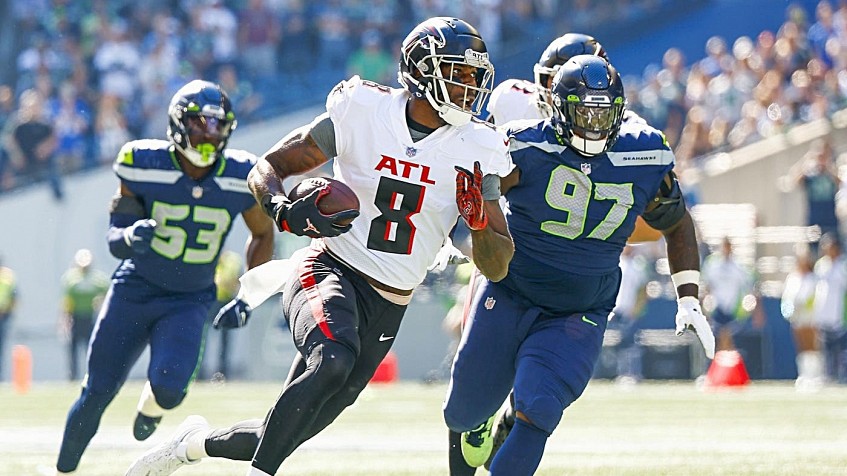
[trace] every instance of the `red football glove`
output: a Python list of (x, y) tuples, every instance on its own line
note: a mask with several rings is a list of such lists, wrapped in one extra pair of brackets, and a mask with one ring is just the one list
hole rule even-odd
[(482, 173), (480, 164), (477, 160), (474, 164), (474, 171), (473, 173), (459, 166), (454, 166), (457, 172), (456, 181), (456, 200), (459, 211), (469, 229), (474, 230), (481, 230), (487, 227), (488, 219), (484, 209), (484, 200), (482, 194)]

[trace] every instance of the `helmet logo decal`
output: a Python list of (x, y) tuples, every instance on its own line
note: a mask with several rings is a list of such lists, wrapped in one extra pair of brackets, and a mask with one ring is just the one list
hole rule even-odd
[(599, 96), (587, 95), (585, 99), (585, 102), (594, 103), (611, 104), (609, 97), (605, 96)]
[(446, 39), (442, 31), (428, 24), (422, 31), (420, 41), (419, 39), (420, 44), (423, 48), (428, 50), (432, 48), (443, 48), (446, 44)]
[(472, 66), (479, 67), (487, 67), (490, 63), (489, 56), (487, 52), (479, 52), (469, 48), (466, 49), (464, 54), (466, 63)]

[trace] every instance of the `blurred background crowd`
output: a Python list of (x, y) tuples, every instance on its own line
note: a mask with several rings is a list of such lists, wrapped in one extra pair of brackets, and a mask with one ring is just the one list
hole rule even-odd
[[(0, 161), (0, 193), (41, 180), (52, 180), (56, 194), (61, 195), (60, 175), (110, 163), (121, 145), (129, 139), (165, 135), (167, 102), (175, 90), (190, 78), (201, 77), (219, 82), (232, 97), (242, 125), (322, 102), (327, 91), (339, 80), (353, 74), (390, 85), (396, 85), (397, 53), (403, 33), (426, 17), (447, 14), (462, 17), (479, 28), (496, 62), (498, 80), (531, 74), (531, 69), (517, 70), (515, 56), (534, 63), (547, 41), (566, 31), (591, 33), (605, 44), (615, 62), (614, 44), (622, 28), (633, 33), (681, 9), (690, 9), (706, 1), (680, 2), (669, 0), (619, 0), (611, 3), (583, 0), (374, 0), (154, 0), (146, 2), (91, 0), (13, 0), (3, 4), (0, 61), (11, 66), (0, 72), (0, 125), (4, 131)], [(784, 22), (777, 30), (733, 38), (714, 36), (703, 45), (703, 56), (687, 58), (679, 48), (654, 53), (643, 71), (624, 71), (630, 107), (666, 133), (682, 169), (696, 164), (697, 158), (716, 150), (733, 148), (779, 133), (792, 124), (824, 117), (847, 104), (847, 2), (821, 1), (813, 12), (799, 4), (788, 4)]]

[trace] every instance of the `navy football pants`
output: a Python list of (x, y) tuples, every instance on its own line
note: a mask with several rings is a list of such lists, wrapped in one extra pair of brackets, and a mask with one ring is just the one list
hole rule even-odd
[[(536, 426), (550, 435), (558, 424), (565, 409), (582, 394), (591, 376), (600, 352), (610, 308), (604, 298), (599, 309), (573, 314), (556, 316), (542, 313), (539, 309), (513, 297), (513, 293), (501, 284), (484, 280), (474, 298), (469, 319), (453, 365), (451, 381), (444, 407), (444, 416), (449, 429), (458, 432), (468, 431), (478, 426), (496, 412), (514, 387), (516, 410), (525, 414)], [(609, 292), (613, 306), (616, 288)]]
[(181, 402), (196, 371), (202, 350), (206, 317), (215, 298), (214, 288), (192, 293), (173, 293), (149, 284), (138, 278), (127, 278), (132, 282), (112, 284), (100, 313), (88, 351), (88, 373), (83, 385), (82, 393), (69, 412), (57, 467), (66, 472), (75, 469), (86, 447), (96, 432), (103, 412), (125, 382), (132, 367), (149, 343), (151, 351), (147, 376), (158, 404), (164, 408), (173, 408)]

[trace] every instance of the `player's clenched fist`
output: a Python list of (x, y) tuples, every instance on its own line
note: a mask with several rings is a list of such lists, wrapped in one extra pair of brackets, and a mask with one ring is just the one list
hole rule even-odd
[(139, 254), (145, 254), (150, 248), (152, 240), (155, 235), (156, 220), (151, 219), (141, 219), (125, 229), (123, 234), (125, 243), (131, 248), (134, 253)]

